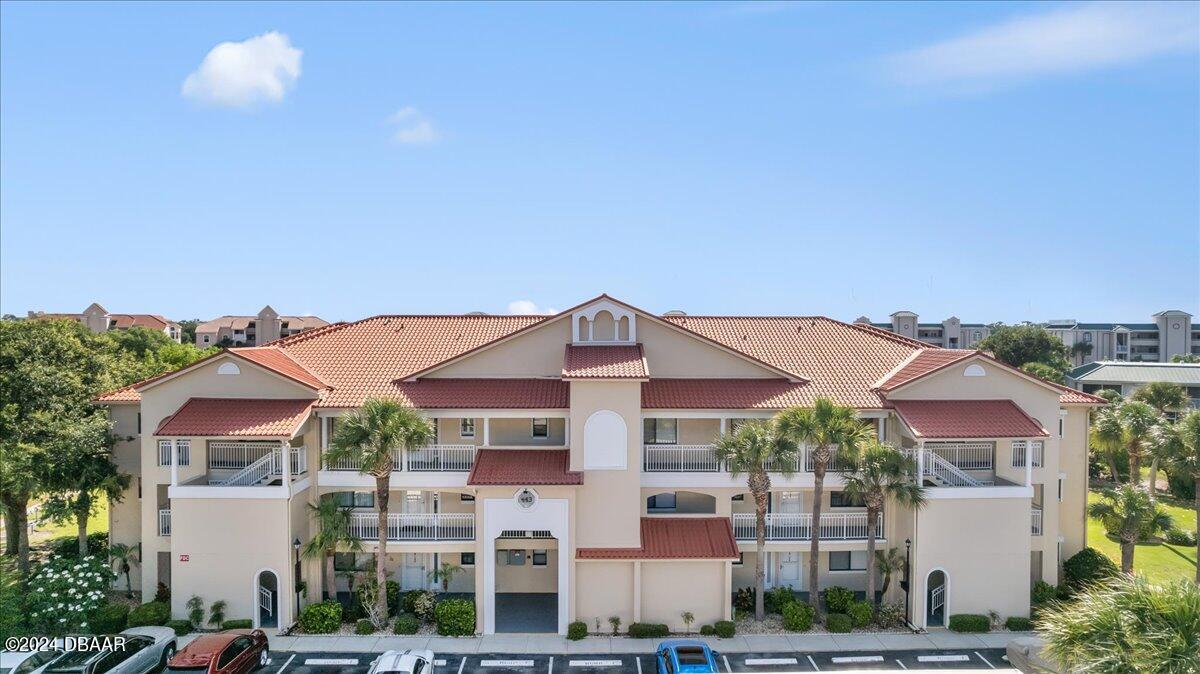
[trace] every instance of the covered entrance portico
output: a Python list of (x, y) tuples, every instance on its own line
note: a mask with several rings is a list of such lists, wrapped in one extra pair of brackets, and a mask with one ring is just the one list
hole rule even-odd
[(569, 501), (564, 498), (541, 498), (532, 487), (521, 487), (509, 498), (484, 498), (483, 565), (483, 590), (477, 594), (480, 601), (484, 634), (503, 632), (539, 632), (566, 633), (570, 590), (569, 579)]

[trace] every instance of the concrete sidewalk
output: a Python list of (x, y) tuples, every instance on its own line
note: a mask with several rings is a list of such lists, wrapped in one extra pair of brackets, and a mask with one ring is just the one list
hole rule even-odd
[[(622, 653), (650, 654), (662, 639), (635, 639), (624, 637), (589, 637), (575, 642), (555, 634), (498, 634), (463, 638), (428, 636), (373, 635), (369, 636), (327, 635), (270, 636), (270, 649), (275, 651), (342, 653), (373, 653), (396, 649), (430, 649), (439, 654), (505, 653), (586, 654)], [(807, 651), (811, 652), (1003, 648), (1013, 639), (1030, 634), (1011, 632), (976, 634), (960, 634), (939, 629), (927, 634), (904, 634), (894, 633), (747, 635), (724, 639), (698, 636), (715, 650), (728, 653)], [(179, 639), (180, 648), (190, 639), (190, 635)]]

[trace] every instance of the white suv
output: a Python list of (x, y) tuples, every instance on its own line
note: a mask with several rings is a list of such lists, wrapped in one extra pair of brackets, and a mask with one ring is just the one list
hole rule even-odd
[(384, 653), (372, 662), (367, 674), (432, 674), (434, 659), (434, 653), (430, 650), (392, 650)]

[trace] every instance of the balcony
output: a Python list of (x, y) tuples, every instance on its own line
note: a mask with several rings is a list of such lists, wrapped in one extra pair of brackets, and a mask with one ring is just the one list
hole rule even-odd
[[(729, 472), (728, 466), (719, 460), (710, 444), (696, 445), (676, 445), (648, 444), (643, 446), (643, 472), (696, 473), (712, 473)], [(803, 471), (812, 472), (814, 460), (806, 448), (801, 455), (789, 468), (789, 472), (799, 473), (803, 464)], [(836, 449), (828, 469), (832, 472), (842, 472), (850, 469), (852, 465), (849, 461), (839, 460)], [(775, 462), (767, 468), (772, 472), (783, 472), (783, 466)]]
[[(400, 450), (393, 451), (393, 472), (409, 471), (414, 472), (468, 472), (473, 468), (477, 447), (472, 444), (437, 444), (410, 451), (406, 453)], [(352, 460), (342, 460), (331, 464), (327, 460), (324, 465), (327, 470), (359, 472), (360, 468), (359, 462)]]
[(1037, 536), (1041, 536), (1043, 532), (1043, 511), (1041, 507), (1033, 504), (1031, 511), (1031, 534)]
[[(232, 487), (275, 485), (284, 475), (281, 444), (271, 443), (209, 442), (209, 473), (206, 483), (211, 486)], [(307, 472), (307, 455), (305, 446), (290, 447), (288, 454), (290, 462), (289, 471), (293, 480)]]
[[(468, 513), (412, 514), (398, 513), (388, 513), (387, 518), (387, 541), (399, 542), (473, 541), (475, 537), (474, 514)], [(366, 542), (378, 539), (378, 512), (353, 512), (351, 516), (349, 527), (351, 533)]]
[(160, 536), (167, 537), (171, 535), (171, 510), (168, 508), (158, 510), (158, 535)]
[[(804, 541), (811, 540), (812, 526), (812, 513), (771, 513), (766, 515), (766, 541)], [(867, 528), (868, 519), (866, 512), (852, 513), (822, 513), (820, 523), (820, 536), (822, 540), (866, 540), (868, 535)], [(732, 522), (735, 538), (739, 541), (756, 541), (756, 514), (739, 513), (732, 515)], [(883, 540), (883, 518), (880, 514), (876, 529), (876, 540)]]

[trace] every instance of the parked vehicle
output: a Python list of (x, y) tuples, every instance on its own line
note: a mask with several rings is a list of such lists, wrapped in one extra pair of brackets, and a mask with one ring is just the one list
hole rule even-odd
[(60, 649), (52, 649), (40, 651), (0, 651), (0, 674), (30, 674), (62, 655), (64, 651)]
[[(123, 646), (118, 648), (84, 649), (68, 651), (35, 672), (39, 674), (149, 674), (160, 671), (176, 649), (176, 634), (171, 628), (155, 626), (129, 628), (119, 634), (125, 638)], [(100, 641), (112, 637), (94, 637)]]
[(237, 629), (199, 636), (167, 662), (166, 674), (245, 674), (267, 665), (269, 660), (267, 636), (262, 630)]
[(715, 674), (719, 671), (717, 660), (720, 654), (712, 650), (702, 641), (686, 639), (675, 639), (661, 642), (656, 648), (657, 674)]
[(391, 650), (384, 653), (372, 662), (367, 674), (421, 674), (433, 671), (434, 653), (430, 650)]

